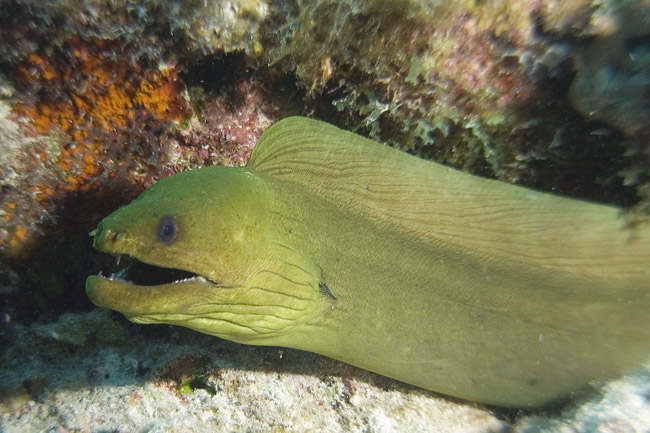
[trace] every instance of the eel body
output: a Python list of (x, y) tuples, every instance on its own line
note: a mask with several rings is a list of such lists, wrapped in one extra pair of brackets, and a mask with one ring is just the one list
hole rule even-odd
[(319, 353), (414, 385), (471, 400), (512, 407), (538, 406), (580, 390), (590, 382), (616, 376), (645, 362), (650, 354), (650, 229), (645, 225), (629, 226), (619, 208), (561, 197), (475, 176), (420, 159), (321, 122), (304, 118), (287, 118), (273, 125), (261, 138), (246, 167), (210, 167), (181, 173), (156, 183), (133, 202), (105, 218), (93, 233), (95, 247), (104, 252), (129, 255), (147, 264), (192, 272), (181, 281), (152, 285), (129, 281), (128, 270), (113, 278), (90, 276), (85, 287), (94, 304), (120, 311), (133, 322), (176, 324), (245, 344), (286, 346)]

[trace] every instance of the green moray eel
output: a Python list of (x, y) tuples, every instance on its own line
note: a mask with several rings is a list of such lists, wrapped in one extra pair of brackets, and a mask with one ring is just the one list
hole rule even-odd
[(93, 233), (95, 248), (108, 253), (129, 255), (146, 264), (188, 271), (188, 279), (150, 286), (129, 280), (127, 270), (118, 277), (89, 276), (86, 286), (88, 296), (96, 305), (117, 310), (136, 323), (172, 323), (240, 343), (290, 347), (315, 352), (424, 388), (471, 400), (509, 407), (538, 406), (570, 395), (590, 382), (616, 376), (645, 362), (650, 354), (650, 229), (644, 224), (629, 226), (620, 208), (560, 197), (465, 173), (415, 157), (319, 121), (294, 117), (280, 121), (263, 133), (246, 167), (209, 167), (177, 174), (153, 185), (136, 200), (105, 218)]

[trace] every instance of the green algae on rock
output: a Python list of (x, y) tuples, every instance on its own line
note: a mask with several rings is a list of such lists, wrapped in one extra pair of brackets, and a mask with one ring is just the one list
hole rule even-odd
[(212, 167), (182, 173), (155, 184), (131, 204), (106, 217), (94, 232), (94, 247), (112, 254), (128, 254), (147, 264), (176, 269), (173, 282), (146, 286), (128, 280), (134, 273), (127, 269), (114, 278), (88, 277), (86, 289), (91, 300), (98, 305), (117, 310), (136, 323), (174, 323), (241, 343), (286, 346), (320, 353), (405, 382), (463, 398), (512, 407), (538, 406), (571, 394), (593, 380), (615, 376), (642, 364), (650, 353), (647, 319), (650, 308), (650, 228), (646, 225), (628, 227), (618, 208), (568, 199), (462, 173), (434, 163), (423, 161), (324, 123), (303, 118), (289, 118), (275, 124), (261, 138), (247, 167)]

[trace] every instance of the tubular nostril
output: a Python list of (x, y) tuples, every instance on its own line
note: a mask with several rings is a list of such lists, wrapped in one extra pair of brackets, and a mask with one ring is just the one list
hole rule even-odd
[(90, 234), (94, 237), (93, 242), (93, 246), (97, 247), (102, 244), (106, 245), (108, 243), (115, 243), (123, 240), (125, 236), (124, 232), (120, 231), (114, 231), (110, 229), (104, 229), (101, 224)]
[(98, 243), (101, 238), (103, 234), (103, 229), (101, 224), (99, 224), (96, 229), (90, 232), (89, 235), (93, 237), (92, 244), (93, 242), (93, 247), (97, 248)]
[(103, 228), (101, 222), (98, 224), (97, 228), (89, 232), (89, 236), (93, 237), (95, 239), (100, 238), (103, 231)]

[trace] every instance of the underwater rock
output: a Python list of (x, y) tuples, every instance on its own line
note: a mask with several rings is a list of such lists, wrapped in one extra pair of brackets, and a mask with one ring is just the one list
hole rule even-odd
[[(209, 54), (220, 52), (244, 51), (249, 57), (260, 57), (263, 53), (263, 47), (259, 32), (262, 24), (270, 12), (270, 1), (262, 0), (230, 0), (226, 1), (214, 0), (186, 0), (177, 3), (171, 8), (172, 12), (168, 18), (172, 32), (184, 32), (187, 39), (187, 48), (198, 53)], [(166, 9), (168, 2), (158, 0), (150, 3), (158, 3)]]
[(584, 398), (563, 410), (561, 414), (532, 414), (517, 421), (512, 431), (522, 433), (556, 433), (595, 432), (610, 433), (641, 432), (650, 430), (650, 403), (648, 399), (648, 393), (650, 389), (650, 363), (621, 378), (607, 383), (598, 394), (590, 398)]
[(650, 30), (647, 25), (650, 20), (650, 3), (646, 1), (628, 2), (612, 1), (602, 2), (595, 10), (588, 30), (591, 37), (582, 43), (575, 58), (576, 75), (569, 90), (570, 99), (575, 108), (586, 118), (597, 119), (622, 132), (628, 138), (623, 142), (629, 161), (619, 174), (624, 178), (625, 184), (635, 186), (640, 202), (636, 208), (646, 215), (650, 213), (650, 105), (648, 99), (650, 88)]
[(35, 335), (45, 338), (67, 343), (76, 346), (80, 346), (86, 344), (91, 338), (96, 340), (96, 343), (104, 345), (109, 344), (114, 344), (124, 337), (124, 331), (121, 325), (111, 318), (111, 314), (104, 310), (99, 309), (84, 313), (69, 313), (61, 315), (56, 322), (45, 324), (36, 323), (31, 327)]
[[(35, 148), (47, 147), (47, 143), (43, 138), (26, 136), (21, 129), (20, 124), (12, 120), (12, 106), (9, 99), (13, 94), (13, 89), (0, 77), (0, 84), (3, 90), (0, 99), (0, 191), (0, 203), (2, 207), (0, 211), (0, 249), (9, 252), (18, 252), (23, 244), (27, 239), (33, 223), (46, 215), (31, 192), (37, 176), (25, 176), (26, 166), (30, 164), (30, 155)], [(14, 191), (22, 191), (24, 199), (19, 201), (9, 199)]]
[(213, 54), (218, 51), (230, 52), (243, 49), (249, 56), (260, 56), (263, 51), (258, 30), (269, 12), (269, 2), (264, 0), (186, 0), (170, 2), (161, 0), (143, 0), (135, 2), (68, 0), (55, 0), (44, 2), (37, 2), (29, 0), (6, 0), (0, 3), (0, 15), (4, 26), (0, 31), (0, 58), (13, 63), (21, 61), (36, 48), (61, 46), (73, 36), (88, 40), (124, 40), (133, 42), (133, 59), (147, 58), (154, 62), (159, 61), (174, 47), (179, 45), (197, 55)]
[[(293, 432), (318, 431), (359, 433), (371, 431), (384, 432), (444, 431), (450, 433), (495, 433), (504, 431), (508, 424), (488, 409), (445, 399), (435, 393), (419, 390), (328, 359), (295, 350), (242, 346), (177, 328), (144, 333), (131, 328), (128, 338), (115, 345), (87, 345), (71, 347), (66, 344), (43, 344), (43, 338), (34, 334), (34, 330), (14, 324), (6, 330), (11, 339), (12, 355), (0, 353), (0, 386), (7, 398), (0, 399), (0, 423), (5, 433), (49, 431), (106, 431), (261, 432), (278, 431)], [(25, 354), (22, 360), (16, 358), (17, 353)]]
[(647, 101), (647, 92), (650, 87), (650, 30), (647, 24), (650, 19), (650, 5), (639, 2), (629, 2), (622, 4), (605, 2), (608, 9), (608, 28), (602, 30), (588, 41), (577, 57), (576, 61), (577, 73), (570, 89), (570, 95), (572, 102), (585, 117), (598, 119), (615, 127), (632, 137), (637, 137), (643, 141), (650, 141), (650, 106)]
[[(503, 412), (488, 407), (455, 401), (312, 354), (293, 350), (239, 345), (182, 329), (161, 328), (151, 332), (133, 326), (119, 345), (88, 345), (71, 347), (65, 344), (47, 344), (30, 328), (14, 324), (4, 327), (3, 340), (12, 351), (0, 352), (0, 424), (5, 433), (23, 433), (66, 430), (108, 431), (120, 429), (124, 431), (251, 432), (285, 431), (300, 432), (315, 430), (333, 432), (410, 432), (419, 431), (473, 433), (574, 433), (580, 431), (599, 433), (646, 431), (650, 428), (650, 402), (647, 398), (650, 381), (648, 366), (617, 380), (561, 410), (554, 408), (539, 412)], [(188, 373), (217, 391), (214, 395), (202, 387), (177, 389)]]

